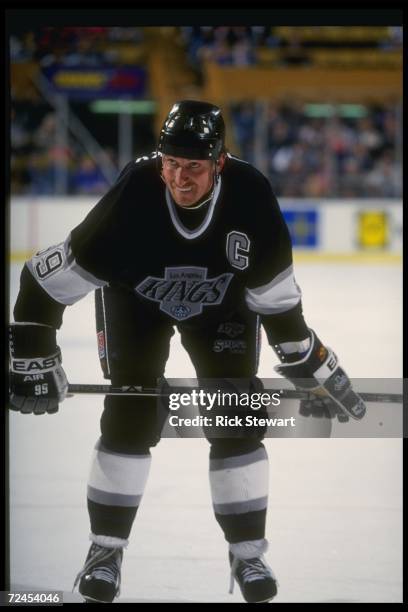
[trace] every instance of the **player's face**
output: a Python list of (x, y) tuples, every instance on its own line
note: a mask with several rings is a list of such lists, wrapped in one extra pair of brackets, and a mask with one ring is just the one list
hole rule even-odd
[(165, 155), (163, 155), (162, 176), (174, 200), (179, 206), (184, 207), (192, 206), (197, 203), (209, 192), (212, 187), (214, 178), (214, 162), (209, 160), (193, 160)]

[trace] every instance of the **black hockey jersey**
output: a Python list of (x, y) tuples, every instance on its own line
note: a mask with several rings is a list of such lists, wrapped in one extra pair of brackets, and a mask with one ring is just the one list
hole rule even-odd
[(205, 325), (206, 320), (219, 317), (225, 312), (241, 304), (260, 315), (271, 342), (302, 339), (308, 334), (301, 310), (301, 293), (293, 274), (291, 242), (287, 227), (268, 180), (251, 165), (229, 155), (200, 224), (193, 229), (182, 222), (182, 216), (158, 172), (155, 155), (128, 163), (116, 183), (96, 205), (79, 226), (74, 228), (64, 243), (58, 244), (38, 253), (26, 264), (21, 277), (21, 286), (14, 313), (16, 321), (32, 321), (60, 328), (64, 308), (80, 299), (91, 291), (108, 284), (131, 291), (153, 309), (160, 309), (174, 324), (181, 325), (188, 320)]

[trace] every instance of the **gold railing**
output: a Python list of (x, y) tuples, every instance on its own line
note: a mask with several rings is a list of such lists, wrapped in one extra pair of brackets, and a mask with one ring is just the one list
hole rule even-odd
[(338, 69), (334, 70), (321, 68), (303, 67), (276, 67), (271, 68), (259, 67), (222, 67), (214, 63), (207, 62), (204, 67), (205, 77), (204, 98), (215, 101), (237, 101), (245, 99), (254, 99), (318, 101), (355, 102), (379, 101), (383, 102), (399, 100), (402, 95), (402, 70), (390, 70)]

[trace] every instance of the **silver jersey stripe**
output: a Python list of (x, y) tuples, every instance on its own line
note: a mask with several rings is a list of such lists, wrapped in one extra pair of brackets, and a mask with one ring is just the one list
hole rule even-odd
[(246, 466), (259, 461), (265, 460), (266, 456), (266, 452), (264, 448), (260, 448), (252, 452), (241, 455), (223, 458), (224, 459), (210, 459), (210, 471), (222, 470)]
[(224, 515), (241, 514), (257, 511), (266, 510), (268, 503), (268, 498), (269, 497), (265, 496), (260, 498), (242, 502), (227, 503), (219, 504), (213, 504), (214, 510), (216, 514)]
[(198, 237), (206, 231), (212, 219), (215, 207), (220, 192), (222, 179), (221, 175), (214, 189), (213, 196), (206, 215), (203, 221), (196, 230), (190, 230), (181, 223), (176, 212), (176, 206), (167, 187), (166, 188), (166, 201), (173, 224), (178, 232), (186, 239), (193, 239)]
[(138, 507), (141, 501), (142, 495), (126, 495), (108, 492), (97, 489), (88, 485), (87, 490), (87, 495), (89, 499), (94, 502), (99, 504), (111, 506), (132, 507)]
[(248, 308), (260, 314), (276, 314), (284, 312), (291, 309), (299, 303), (301, 299), (301, 291), (295, 280), (293, 273), (293, 266), (291, 265), (268, 283), (259, 287), (245, 290), (245, 297)]
[(246, 161), (233, 155), (228, 152), (227, 151), (227, 156), (228, 158), (233, 159), (244, 164), (249, 165), (249, 162)]
[(29, 270), (40, 285), (53, 299), (62, 304), (70, 305), (78, 301), (90, 292), (107, 284), (82, 268), (75, 260), (70, 245), (70, 236), (66, 241), (51, 247), (34, 256), (27, 263)]

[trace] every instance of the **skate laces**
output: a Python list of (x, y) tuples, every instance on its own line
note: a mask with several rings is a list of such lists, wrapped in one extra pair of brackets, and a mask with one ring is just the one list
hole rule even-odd
[(233, 593), (235, 579), (237, 579), (239, 574), (240, 580), (244, 583), (248, 583), (256, 580), (260, 580), (266, 577), (273, 577), (272, 572), (262, 557), (247, 559), (241, 559), (234, 556), (231, 566), (231, 571), (229, 593)]
[(72, 591), (74, 591), (79, 582), (87, 573), (91, 574), (93, 578), (115, 584), (117, 589), (116, 595), (119, 596), (120, 590), (120, 561), (117, 560), (117, 554), (122, 549), (114, 548), (108, 548), (100, 546), (94, 543), (92, 545), (87, 559), (82, 570), (78, 574), (75, 580)]

